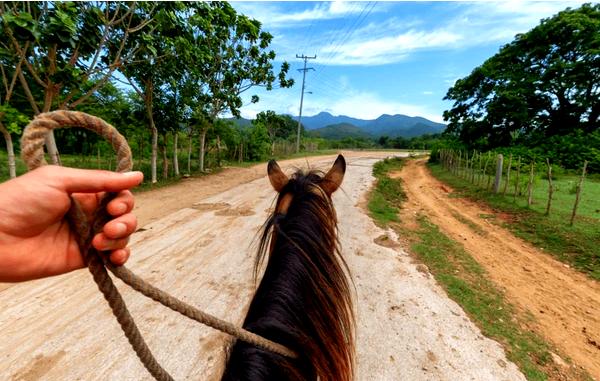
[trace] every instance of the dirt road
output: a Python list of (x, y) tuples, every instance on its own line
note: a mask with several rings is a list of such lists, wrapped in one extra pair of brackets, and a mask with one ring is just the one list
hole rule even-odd
[(464, 245), (465, 249), (486, 269), (493, 281), (505, 291), (509, 300), (520, 308), (531, 313), (536, 318), (532, 323), (536, 330), (552, 342), (576, 364), (586, 369), (595, 379), (600, 380), (600, 284), (554, 259), (549, 255), (517, 238), (508, 231), (489, 221), (489, 216), (496, 215), (494, 211), (462, 198), (452, 197), (452, 189), (433, 178), (425, 166), (425, 160), (410, 160), (401, 171), (392, 175), (403, 179), (408, 198), (405, 213), (423, 213), (446, 234)]
[[(335, 193), (334, 200), (339, 216), (342, 247), (356, 286), (358, 380), (524, 380), (522, 374), (508, 360), (498, 344), (482, 336), (458, 305), (448, 299), (429, 274), (419, 271), (408, 255), (400, 249), (379, 246), (373, 241), (386, 233), (375, 226), (360, 206), (373, 181), (372, 166), (384, 153), (346, 153), (348, 167), (342, 190)], [(252, 267), (255, 249), (252, 245), (256, 233), (266, 217), (274, 197), (263, 166), (224, 172), (217, 177), (211, 176), (139, 195), (137, 212), (144, 227), (132, 237), (131, 245), (133, 254), (128, 266), (142, 276), (191, 304), (234, 322), (241, 323), (255, 286), (252, 280)], [(0, 379), (23, 380), (145, 380), (151, 379), (133, 353), (87, 271), (83, 270), (59, 277), (10, 286), (0, 292)], [(215, 380), (219, 378), (224, 359), (224, 348), (230, 339), (223, 334), (198, 325), (134, 293), (117, 282), (149, 345), (161, 363), (178, 380)], [(333, 157), (309, 159), (312, 166), (325, 168), (333, 162)], [(291, 172), (293, 165), (301, 165), (304, 160), (280, 163), (284, 171)]]

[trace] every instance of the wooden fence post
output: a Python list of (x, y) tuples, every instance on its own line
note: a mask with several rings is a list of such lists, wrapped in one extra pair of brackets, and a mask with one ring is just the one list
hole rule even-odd
[(545, 214), (547, 217), (550, 213), (550, 211), (553, 193), (552, 172), (552, 168), (550, 164), (548, 157), (546, 160), (548, 168), (548, 172), (547, 172), (549, 188), (548, 191), (548, 199), (547, 206)]
[(519, 155), (518, 159), (517, 170), (517, 174), (515, 182), (515, 186), (514, 197), (513, 201), (516, 201), (516, 198), (518, 194), (519, 188), (520, 175), (521, 165), (521, 159)]
[(469, 175), (468, 173), (469, 163), (469, 150), (465, 151), (465, 164), (463, 170), (463, 179), (467, 179)]
[(503, 156), (502, 154), (498, 154), (497, 159), (496, 176), (495, 174), (494, 186), (493, 191), (494, 189), (494, 193), (499, 193), (500, 187), (500, 182), (502, 177), (503, 167)]
[(485, 163), (483, 166), (483, 172), (481, 172), (481, 175), (480, 182), (485, 180), (485, 177), (487, 173), (487, 166), (490, 160), (490, 154), (489, 151), (485, 159)]
[(471, 161), (471, 168), (470, 179), (471, 183), (474, 183), (474, 174), (475, 176), (474, 167), (476, 155), (476, 151), (474, 149)]
[(486, 160), (486, 164), (484, 172), (485, 176), (487, 179), (487, 184), (485, 187), (486, 190), (490, 190), (491, 186), (491, 177), (487, 172), (487, 165), (490, 160), (491, 162), (492, 157), (491, 156), (491, 152), (488, 151), (488, 152)]
[(530, 167), (530, 175), (528, 185), (528, 206), (531, 206), (533, 201), (532, 195), (533, 189), (534, 169), (534, 161), (532, 161)]
[(586, 160), (583, 167), (582, 174), (579, 181), (578, 186), (577, 184), (576, 198), (571, 217), (570, 222), (571, 227), (573, 225), (576, 214), (577, 209), (580, 199), (580, 195), (582, 188), (583, 183), (585, 178), (588, 161)]
[(509, 156), (509, 161), (507, 166), (506, 181), (504, 185), (503, 191), (503, 195), (506, 195), (507, 190), (510, 180), (510, 176), (512, 160), (512, 152)]

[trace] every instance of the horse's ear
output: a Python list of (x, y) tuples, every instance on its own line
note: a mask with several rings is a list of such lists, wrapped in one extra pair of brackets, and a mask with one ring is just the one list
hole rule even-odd
[(321, 183), (321, 187), (329, 196), (338, 189), (342, 183), (346, 168), (346, 161), (342, 155), (338, 155), (338, 156), (332, 167), (323, 178)]
[(270, 160), (268, 164), (267, 170), (269, 179), (273, 187), (277, 192), (281, 192), (281, 191), (289, 181), (288, 177), (285, 175), (275, 160)]

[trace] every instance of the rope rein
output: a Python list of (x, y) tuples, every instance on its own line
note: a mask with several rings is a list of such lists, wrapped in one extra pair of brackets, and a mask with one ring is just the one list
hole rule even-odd
[[(107, 301), (128, 340), (143, 364), (156, 380), (165, 381), (173, 381), (172, 377), (156, 360), (141, 334), (123, 299), (108, 273), (107, 269), (115, 276), (138, 292), (187, 317), (249, 343), (286, 357), (297, 357), (296, 353), (282, 345), (269, 340), (202, 311), (153, 286), (123, 266), (114, 266), (110, 261), (106, 260), (107, 256), (96, 250), (91, 244), (92, 238), (103, 229), (104, 224), (109, 221), (111, 217), (106, 210), (106, 206), (117, 194), (108, 192), (93, 215), (90, 223), (76, 200), (71, 197), (71, 207), (66, 217), (77, 237), (80, 250), (95, 282)], [(101, 119), (81, 112), (60, 110), (52, 112), (39, 114), (25, 128), (21, 141), (21, 155), (30, 171), (46, 164), (43, 147), (46, 135), (54, 129), (64, 127), (81, 127), (95, 132), (109, 141), (117, 154), (117, 172), (126, 172), (132, 170), (132, 154), (126, 139), (112, 126)]]

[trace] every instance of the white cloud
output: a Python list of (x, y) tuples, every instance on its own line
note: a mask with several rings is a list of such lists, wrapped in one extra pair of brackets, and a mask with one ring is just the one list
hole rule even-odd
[(426, 106), (404, 103), (382, 98), (378, 94), (367, 92), (353, 93), (346, 97), (332, 100), (328, 102), (320, 111), (324, 110), (336, 115), (345, 115), (362, 119), (374, 119), (383, 114), (402, 114), (410, 116), (420, 116), (436, 122), (442, 122), (442, 115), (433, 111)]
[(321, 49), (325, 54), (329, 54), (328, 58), (322, 61), (324, 64), (345, 65), (377, 65), (391, 63), (400, 61), (405, 58), (411, 53), (418, 50), (446, 48), (456, 43), (463, 37), (450, 31), (440, 30), (436, 30), (428, 32), (422, 31), (410, 30), (404, 33), (383, 37), (377, 39), (355, 40), (341, 46), (332, 45), (326, 46)]
[(286, 11), (274, 3), (266, 4), (263, 2), (236, 2), (232, 3), (235, 9), (248, 16), (259, 20), (269, 27), (279, 27), (290, 26), (290, 24), (313, 22), (319, 20), (326, 20), (342, 18), (360, 12), (362, 8), (359, 2), (331, 1), (333, 2), (317, 3), (311, 8), (305, 9), (301, 11), (293, 12)]
[[(538, 24), (541, 19), (550, 17), (569, 6), (578, 7), (583, 1), (560, 2), (552, 1), (506, 1), (504, 2), (476, 2), (447, 4), (449, 17), (440, 19), (434, 26), (415, 16), (401, 16), (395, 15), (382, 19), (378, 18), (353, 31), (347, 29), (347, 25), (338, 23), (336, 28), (321, 32), (319, 38), (312, 39), (310, 49), (318, 54), (320, 64), (329, 65), (381, 65), (404, 61), (413, 54), (420, 51), (459, 49), (489, 44), (510, 42), (516, 34), (525, 32)], [(303, 12), (286, 14), (282, 13), (264, 18), (271, 18), (271, 22), (299, 20), (319, 20), (341, 16), (348, 17), (358, 10), (345, 3), (331, 3), (327, 5), (319, 4)], [(284, 57), (293, 57), (292, 49), (298, 48), (293, 44), (283, 43), (283, 39), (277, 42), (278, 50), (284, 51)], [(353, 15), (358, 21), (359, 15)]]

